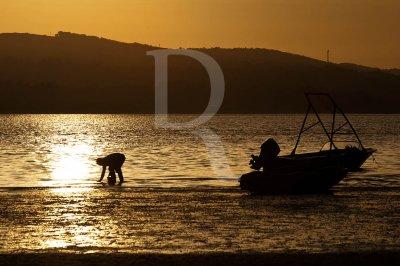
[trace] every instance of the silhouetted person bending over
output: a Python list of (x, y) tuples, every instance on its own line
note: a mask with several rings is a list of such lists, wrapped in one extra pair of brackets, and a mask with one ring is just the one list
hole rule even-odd
[(125, 155), (120, 153), (114, 153), (102, 158), (95, 159), (97, 164), (102, 166), (102, 172), (99, 181), (100, 182), (103, 180), (107, 165), (109, 168), (108, 183), (113, 186), (116, 182), (116, 176), (115, 172), (117, 172), (119, 178), (120, 184), (124, 182), (124, 180), (121, 168), (123, 164), (125, 161)]

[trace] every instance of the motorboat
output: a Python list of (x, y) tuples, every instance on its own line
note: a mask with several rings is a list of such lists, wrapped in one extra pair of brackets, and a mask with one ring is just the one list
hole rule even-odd
[[(270, 194), (281, 194), (323, 193), (328, 191), (335, 185), (345, 178), (348, 172), (359, 171), (366, 160), (376, 152), (376, 149), (364, 147), (355, 129), (346, 115), (329, 94), (325, 93), (304, 93), (308, 104), (307, 111), (299, 132), (295, 146), (290, 155), (278, 156), (271, 161), (267, 167), (264, 166), (262, 171), (260, 170), (262, 162), (256, 162), (260, 158), (254, 155), (251, 161), (252, 167), (257, 170), (243, 175), (239, 178), (240, 187), (253, 193)], [(315, 152), (301, 153), (296, 153), (303, 133), (318, 125), (320, 125), (328, 140), (319, 151)], [(330, 131), (321, 118), (314, 105), (312, 100), (313, 96), (321, 96), (327, 98), (332, 106), (332, 118)], [(358, 145), (347, 145), (343, 148), (339, 148), (335, 136), (339, 134), (350, 134), (354, 136)], [(307, 122), (311, 112), (317, 117), (317, 122), (307, 126)], [(344, 122), (338, 126), (336, 120), (338, 115), (343, 116)], [(346, 126), (350, 129), (350, 133), (340, 133)], [(323, 150), (327, 143), (329, 146), (329, 150)]]

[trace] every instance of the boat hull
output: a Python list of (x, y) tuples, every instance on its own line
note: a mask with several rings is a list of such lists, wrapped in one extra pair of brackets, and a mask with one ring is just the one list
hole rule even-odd
[(280, 170), (279, 172), (273, 171), (266, 173), (259, 171), (255, 171), (242, 175), (239, 180), (241, 189), (249, 191), (254, 194), (314, 194), (327, 193), (333, 186), (337, 184), (346, 177), (347, 173), (346, 169), (342, 167), (324, 167), (317, 170), (308, 169), (290, 170), (285, 172)]
[(311, 153), (298, 154), (278, 157), (281, 158), (300, 160), (304, 162), (308, 159), (313, 160), (313, 158), (318, 157), (326, 161), (325, 164), (340, 164), (344, 166), (348, 171), (353, 172), (359, 171), (364, 163), (376, 150), (371, 148), (364, 149), (352, 148), (347, 148), (343, 149), (339, 149), (323, 151)]

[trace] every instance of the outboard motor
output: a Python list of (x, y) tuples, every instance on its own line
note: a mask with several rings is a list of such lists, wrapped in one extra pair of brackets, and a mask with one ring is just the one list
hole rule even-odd
[(267, 161), (275, 159), (279, 154), (280, 152), (280, 148), (278, 144), (273, 138), (269, 138), (268, 140), (264, 142), (261, 146), (260, 158), (262, 158)]
[(268, 166), (271, 165), (274, 160), (275, 159), (276, 159), (280, 152), (280, 148), (278, 144), (273, 138), (270, 138), (262, 144), (261, 147), (260, 155), (258, 156), (251, 155), (252, 158), (250, 162), (251, 168), (254, 169), (259, 170), (262, 166), (264, 169)]

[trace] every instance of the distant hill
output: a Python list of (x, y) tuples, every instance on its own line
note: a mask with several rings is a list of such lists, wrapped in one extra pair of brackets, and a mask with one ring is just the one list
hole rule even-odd
[[(146, 55), (147, 51), (159, 48), (137, 43), (124, 43), (91, 36), (61, 32), (54, 36), (47, 36), (13, 33), (0, 35), (0, 88), (2, 95), (1, 113), (154, 113), (154, 58)], [(301, 94), (305, 91), (320, 91), (332, 93), (345, 111), (359, 113), (400, 113), (400, 70), (384, 70), (349, 64), (334, 64), (298, 55), (273, 50), (240, 48), (230, 49), (213, 48), (199, 50), (212, 56), (220, 65), (225, 75), (226, 87), (224, 102), (220, 113), (303, 113), (305, 104)], [(179, 56), (170, 58), (169, 67), (169, 103), (170, 113), (200, 113), (208, 103), (209, 91), (209, 81), (205, 69), (193, 59)]]

